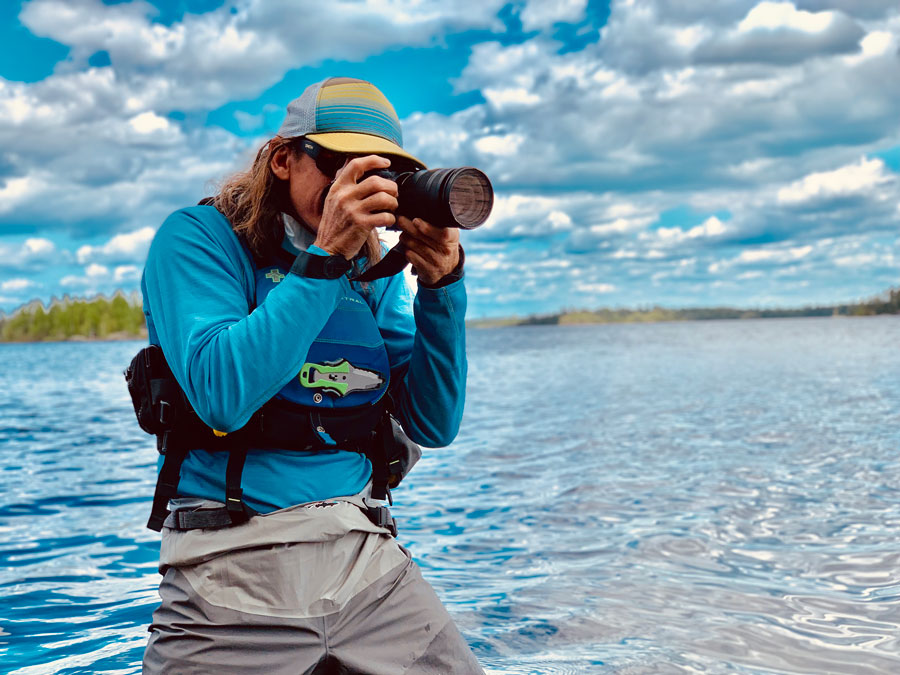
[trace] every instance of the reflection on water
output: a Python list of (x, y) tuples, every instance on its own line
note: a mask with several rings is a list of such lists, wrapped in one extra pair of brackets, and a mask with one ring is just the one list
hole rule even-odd
[[(643, 325), (511, 328), (470, 332), (468, 407), (460, 437), (451, 448), (430, 452), (396, 495), (402, 542), (410, 548), (489, 671), (501, 673), (590, 672), (645, 673), (900, 673), (900, 491), (900, 369), (896, 355), (900, 323), (892, 318), (844, 320), (814, 319)], [(0, 662), (13, 673), (138, 672), (150, 614), (156, 603), (158, 535), (144, 529), (154, 477), (155, 448), (134, 422), (121, 374), (137, 343), (0, 345), (0, 596)]]

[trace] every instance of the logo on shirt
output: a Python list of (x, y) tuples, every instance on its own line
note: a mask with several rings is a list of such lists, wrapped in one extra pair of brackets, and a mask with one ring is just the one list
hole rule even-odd
[(274, 283), (279, 283), (286, 276), (277, 269), (273, 268), (264, 276), (269, 279)]

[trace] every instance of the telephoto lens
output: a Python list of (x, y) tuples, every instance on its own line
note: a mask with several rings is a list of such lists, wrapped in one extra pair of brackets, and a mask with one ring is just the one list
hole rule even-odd
[(400, 173), (386, 169), (369, 172), (363, 176), (377, 175), (396, 182), (399, 190), (398, 213), (411, 218), (418, 217), (438, 227), (452, 227), (466, 229), (474, 229), (484, 224), (489, 216), (493, 205), (493, 190), (489, 178), (481, 171), (472, 167), (449, 169), (434, 169)]

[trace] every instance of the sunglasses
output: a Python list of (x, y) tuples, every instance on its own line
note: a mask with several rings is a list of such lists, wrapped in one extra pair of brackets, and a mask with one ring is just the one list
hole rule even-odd
[(344, 165), (348, 159), (356, 156), (329, 150), (307, 138), (301, 137), (295, 141), (294, 147), (308, 156), (313, 159), (319, 171), (329, 178), (334, 179), (337, 173)]
[[(332, 151), (305, 137), (299, 137), (294, 143), (294, 147), (313, 159), (319, 171), (329, 178), (334, 179), (337, 173), (348, 160), (362, 155), (358, 154), (344, 153)], [(396, 172), (414, 172), (418, 170), (418, 166), (399, 157), (390, 156), (391, 169)]]

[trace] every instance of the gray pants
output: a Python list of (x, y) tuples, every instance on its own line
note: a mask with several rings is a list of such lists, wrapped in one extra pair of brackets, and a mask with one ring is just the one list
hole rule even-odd
[(143, 666), (143, 673), (199, 674), (262, 673), (268, 675), (325, 673), (388, 675), (428, 673), (467, 674), (483, 672), (443, 605), (406, 551), (387, 534), (349, 530), (336, 539), (233, 550), (201, 562), (184, 566), (167, 566), (160, 587), (161, 605), (154, 613)]

